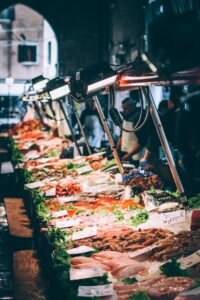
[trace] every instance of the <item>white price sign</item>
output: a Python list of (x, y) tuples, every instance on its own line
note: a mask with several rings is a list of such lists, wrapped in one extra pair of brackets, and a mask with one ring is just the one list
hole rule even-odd
[(102, 268), (88, 268), (84, 269), (71, 269), (69, 273), (70, 275), (70, 280), (78, 280), (82, 279), (98, 277), (102, 277), (104, 273), (104, 272)]
[(81, 297), (98, 297), (109, 296), (113, 295), (113, 285), (111, 284), (105, 284), (107, 285), (90, 286), (79, 286), (78, 291), (78, 296)]
[(178, 223), (185, 222), (185, 210), (178, 210), (171, 212), (161, 213), (161, 218), (163, 225), (167, 226), (170, 225)]
[(158, 246), (152, 245), (147, 247), (146, 247), (142, 249), (137, 250), (133, 252), (128, 253), (129, 257), (132, 258), (137, 257), (144, 254), (149, 252), (153, 250), (153, 249), (157, 247)]
[(178, 261), (181, 265), (181, 268), (184, 269), (184, 270), (189, 268), (196, 264), (200, 263), (200, 250), (197, 251), (191, 255), (188, 256), (184, 258), (179, 259)]
[(92, 228), (84, 229), (84, 230), (73, 233), (72, 238), (72, 240), (77, 240), (86, 238), (91, 237), (97, 235), (97, 228), (95, 227), (90, 227)]
[(68, 211), (66, 210), (62, 210), (60, 211), (56, 211), (51, 213), (52, 218), (56, 218), (63, 217), (68, 215)]
[(38, 188), (44, 185), (44, 183), (40, 181), (36, 181), (38, 182), (34, 182), (26, 184), (25, 185), (26, 188), (33, 189)]
[(73, 202), (78, 201), (79, 201), (79, 196), (73, 195), (74, 196), (62, 197), (58, 197), (58, 201), (61, 203)]
[(49, 197), (56, 196), (56, 188), (52, 188), (48, 190), (46, 190), (45, 195)]
[(86, 165), (86, 166), (76, 169), (76, 170), (79, 175), (89, 172), (93, 170), (90, 165)]
[(76, 220), (57, 220), (55, 223), (55, 227), (60, 228), (67, 228), (79, 225), (80, 221)]
[(85, 245), (81, 246), (71, 249), (67, 250), (67, 252), (69, 255), (73, 255), (82, 254), (95, 251), (95, 249), (91, 247), (87, 246), (83, 246)]

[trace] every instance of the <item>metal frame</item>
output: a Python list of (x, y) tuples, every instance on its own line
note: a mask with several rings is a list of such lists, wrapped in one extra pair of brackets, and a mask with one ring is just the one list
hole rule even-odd
[(124, 169), (121, 161), (116, 148), (115, 144), (113, 140), (112, 135), (109, 128), (105, 117), (99, 101), (98, 96), (94, 96), (93, 98), (95, 102), (97, 110), (103, 126), (108, 138), (108, 141), (114, 156), (119, 170), (122, 175), (124, 174)]
[(59, 102), (60, 108), (64, 116), (66, 122), (70, 130), (72, 137), (73, 141), (75, 144), (77, 149), (80, 156), (82, 155), (82, 153), (76, 139), (74, 132), (69, 120), (67, 112), (63, 104), (63, 101), (61, 100), (57, 101)]
[(148, 87), (145, 87), (141, 88), (143, 94), (145, 98), (149, 100), (150, 109), (150, 113), (151, 115), (156, 129), (162, 146), (168, 162), (170, 169), (172, 175), (178, 191), (179, 192), (181, 196), (181, 200), (183, 203), (187, 203), (187, 199), (185, 195), (185, 192), (183, 187), (178, 173), (176, 168), (174, 159), (173, 158), (172, 153), (170, 149), (169, 144), (164, 131), (158, 112), (156, 108), (154, 100), (152, 96)]
[(81, 123), (80, 118), (75, 105), (74, 102), (74, 101), (71, 97), (70, 101), (71, 99), (71, 103), (73, 111), (73, 112), (76, 118), (80, 131), (81, 134), (84, 140), (85, 144), (86, 147), (89, 155), (91, 155), (92, 154), (91, 149), (88, 142), (87, 138), (84, 131), (83, 127)]

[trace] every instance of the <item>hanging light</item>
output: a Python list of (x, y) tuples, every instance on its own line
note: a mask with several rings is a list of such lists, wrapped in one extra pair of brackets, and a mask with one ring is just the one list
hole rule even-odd
[(71, 84), (73, 88), (72, 91), (72, 97), (73, 95), (77, 102), (83, 102), (88, 99), (97, 94), (97, 93), (102, 91), (107, 87), (115, 84), (117, 79), (117, 72), (110, 67), (108, 63), (104, 62), (101, 62), (83, 69), (81, 69), (76, 73), (75, 78), (72, 82)]
[(71, 90), (70, 87), (69, 80), (67, 83), (65, 80), (58, 77), (56, 78), (51, 80), (47, 82), (46, 88), (48, 92), (51, 99), (52, 100), (56, 100), (65, 96), (69, 94)]
[(44, 92), (46, 88), (46, 85), (49, 80), (42, 75), (39, 76), (32, 79), (32, 85), (35, 92), (40, 93)]

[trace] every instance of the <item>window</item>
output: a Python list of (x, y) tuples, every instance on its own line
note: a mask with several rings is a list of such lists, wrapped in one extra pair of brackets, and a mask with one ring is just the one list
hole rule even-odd
[(49, 66), (51, 63), (52, 49), (52, 45), (50, 40), (48, 43), (48, 57), (47, 58)]
[(39, 63), (38, 62), (38, 45), (36, 44), (23, 44), (18, 46), (18, 62), (20, 63), (30, 65)]

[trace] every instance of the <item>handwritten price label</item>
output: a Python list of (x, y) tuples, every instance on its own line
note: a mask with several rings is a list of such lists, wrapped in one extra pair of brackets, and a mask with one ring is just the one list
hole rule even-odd
[(36, 181), (38, 182), (34, 182), (26, 184), (25, 185), (26, 188), (33, 189), (38, 188), (44, 185), (44, 183), (40, 181)]
[(113, 288), (112, 284), (105, 284), (107, 285), (90, 286), (79, 286), (78, 291), (78, 296), (81, 297), (98, 297), (109, 296), (113, 295)]
[(84, 229), (84, 230), (73, 233), (72, 238), (72, 240), (77, 240), (86, 238), (91, 237), (97, 235), (97, 228), (95, 227), (90, 227), (92, 228)]
[(68, 215), (68, 211), (66, 210), (62, 210), (60, 211), (56, 211), (51, 213), (52, 218), (56, 218), (63, 217)]
[(185, 222), (185, 210), (178, 210), (171, 212), (161, 213), (161, 218), (163, 225), (167, 226), (170, 225), (178, 223)]
[(68, 228), (79, 225), (80, 221), (76, 220), (68, 220), (70, 221), (66, 220), (57, 220), (55, 223), (55, 227), (63, 229), (61, 228)]
[(72, 249), (67, 250), (67, 253), (70, 255), (85, 254), (83, 253), (93, 252), (95, 249), (91, 247), (86, 246), (82, 245), (84, 246), (80, 246)]
[(91, 165), (86, 165), (86, 166), (76, 169), (76, 170), (79, 175), (89, 172), (93, 170), (90, 166)]
[(55, 196), (56, 194), (56, 188), (52, 188), (48, 190), (46, 190), (45, 195), (49, 197)]
[(66, 203), (71, 202), (79, 201), (79, 196), (73, 195), (74, 196), (62, 197), (58, 197), (58, 201), (62, 203)]
[(70, 280), (78, 280), (82, 279), (98, 277), (102, 277), (104, 273), (104, 271), (100, 268), (88, 268), (84, 269), (71, 269), (69, 273), (70, 275)]
[(182, 270), (183, 269), (187, 269), (191, 267), (196, 264), (200, 263), (200, 250), (197, 251), (191, 255), (188, 256), (184, 258), (179, 259), (178, 261), (181, 265)]

